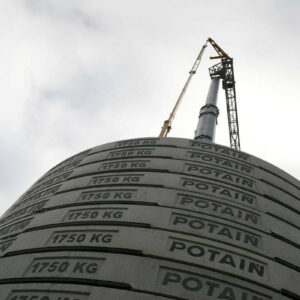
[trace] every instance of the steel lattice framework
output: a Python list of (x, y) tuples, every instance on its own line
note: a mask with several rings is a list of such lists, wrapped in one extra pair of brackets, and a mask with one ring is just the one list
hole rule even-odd
[(210, 68), (209, 71), (211, 78), (216, 77), (220, 77), (222, 80), (222, 86), (225, 91), (226, 102), (229, 131), (230, 145), (233, 149), (240, 150), (240, 143), (239, 130), (237, 108), (236, 96), (234, 75), (233, 64), (233, 58), (222, 58), (221, 64), (219, 63)]

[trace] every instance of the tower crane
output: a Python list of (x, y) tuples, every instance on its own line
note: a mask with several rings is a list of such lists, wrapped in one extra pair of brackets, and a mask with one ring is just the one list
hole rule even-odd
[(229, 130), (230, 146), (236, 150), (240, 150), (240, 143), (239, 130), (237, 109), (236, 96), (234, 75), (233, 66), (233, 60), (213, 39), (209, 38), (203, 46), (189, 74), (189, 76), (181, 92), (169, 117), (164, 123), (160, 133), (158, 137), (166, 137), (171, 129), (171, 125), (180, 104), (190, 82), (193, 76), (196, 72), (198, 68), (203, 54), (206, 47), (209, 42), (215, 50), (217, 52), (218, 56), (209, 57), (212, 59), (221, 59), (221, 62), (215, 65), (209, 69), (210, 77), (222, 79), (222, 85), (225, 92), (227, 112)]

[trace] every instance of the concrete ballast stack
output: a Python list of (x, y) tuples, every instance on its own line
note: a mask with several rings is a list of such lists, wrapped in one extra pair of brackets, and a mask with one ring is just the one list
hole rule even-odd
[(35, 183), (2, 217), (0, 223), (0, 298), (7, 300), (76, 300), (121, 299), (127, 300), (174, 299), (281, 300), (300, 299), (299, 268), (300, 263), (299, 244), (300, 182), (280, 169), (254, 156), (222, 146), (193, 140), (174, 138), (143, 138), (116, 142), (98, 146), (73, 156), (54, 167)]

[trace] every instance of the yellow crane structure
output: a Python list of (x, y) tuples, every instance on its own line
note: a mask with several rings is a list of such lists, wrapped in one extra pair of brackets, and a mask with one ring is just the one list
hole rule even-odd
[(221, 62), (214, 66), (209, 69), (210, 74), (211, 78), (215, 77), (219, 77), (222, 81), (222, 85), (225, 92), (227, 111), (229, 131), (230, 145), (233, 149), (240, 150), (240, 142), (238, 120), (237, 109), (236, 96), (234, 75), (233, 68), (233, 60), (212, 38), (208, 38), (206, 42), (203, 46), (190, 72), (189, 71), (189, 76), (182, 90), (168, 119), (164, 123), (160, 133), (158, 137), (166, 137), (171, 129), (172, 122), (185, 93), (193, 76), (196, 72), (198, 68), (205, 49), (209, 42), (215, 50), (217, 52), (218, 56), (209, 57), (212, 59), (221, 59)]
[(171, 129), (171, 125), (176, 113), (185, 93), (193, 76), (196, 72), (200, 63), (202, 57), (205, 49), (207, 46), (207, 41), (203, 46), (198, 56), (189, 73), (189, 76), (183, 88), (169, 117), (166, 121), (165, 119), (163, 126), (159, 135), (159, 137), (166, 137), (169, 132)]

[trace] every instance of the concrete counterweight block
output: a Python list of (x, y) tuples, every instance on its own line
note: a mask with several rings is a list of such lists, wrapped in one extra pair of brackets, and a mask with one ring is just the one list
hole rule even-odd
[(254, 156), (219, 145), (192, 140), (175, 138), (141, 138), (110, 143), (94, 147), (68, 158), (51, 169), (38, 180), (5, 212), (0, 220), (0, 300), (75, 300), (122, 299), (126, 300), (177, 299), (277, 300), (300, 299), (300, 229), (300, 182), (282, 170)]

